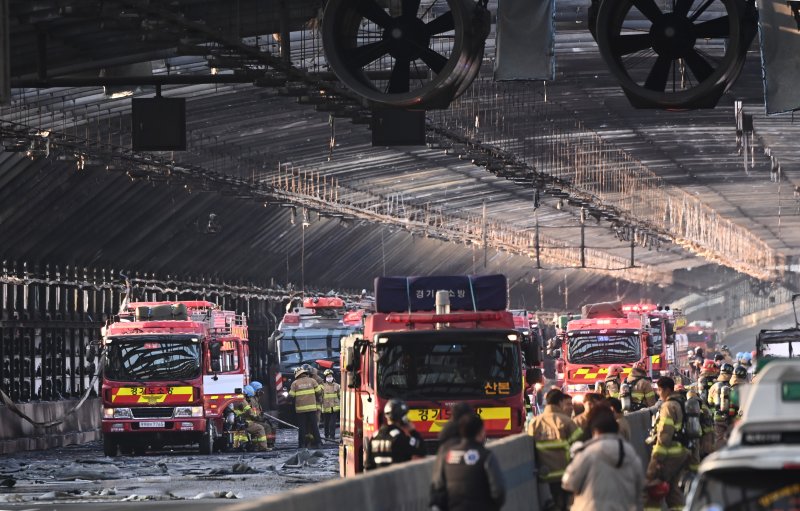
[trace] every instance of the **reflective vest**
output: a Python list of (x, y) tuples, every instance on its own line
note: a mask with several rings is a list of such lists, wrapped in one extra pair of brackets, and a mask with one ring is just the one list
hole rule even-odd
[(339, 395), (340, 385), (334, 382), (330, 383), (326, 382), (322, 384), (323, 390), (322, 413), (331, 413), (338, 412), (340, 409)]
[(660, 406), (656, 420), (655, 443), (652, 450), (652, 456), (655, 458), (679, 456), (685, 454), (686, 448), (678, 439), (682, 431), (684, 418), (680, 398), (673, 394)]
[(323, 388), (313, 379), (307, 376), (302, 376), (292, 382), (289, 392), (289, 396), (295, 401), (295, 409), (296, 413), (304, 413), (315, 412), (320, 409), (323, 395)]

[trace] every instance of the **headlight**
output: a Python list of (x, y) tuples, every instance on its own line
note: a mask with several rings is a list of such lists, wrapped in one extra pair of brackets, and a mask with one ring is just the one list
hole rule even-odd
[(591, 391), (591, 390), (588, 384), (567, 384), (567, 393), (586, 393)]
[(132, 419), (133, 417), (132, 413), (130, 408), (104, 408), (103, 417), (106, 419)]
[(285, 398), (289, 396), (289, 392), (285, 390), (282, 393), (283, 397)]
[(176, 407), (174, 413), (174, 417), (203, 417), (203, 408), (199, 406), (195, 406), (193, 407)]

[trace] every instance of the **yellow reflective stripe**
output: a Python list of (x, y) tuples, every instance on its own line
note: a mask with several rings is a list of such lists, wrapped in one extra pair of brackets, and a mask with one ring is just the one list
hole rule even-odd
[(560, 480), (563, 475), (565, 471), (564, 469), (550, 472), (543, 476), (544, 481)]
[(262, 436), (254, 437), (253, 436), (252, 441), (259, 442), (266, 442), (267, 440), (267, 436), (265, 435)]
[[(313, 389), (303, 389), (305, 390), (294, 391), (293, 395), (298, 396), (315, 394), (315, 390)], [(290, 395), (292, 395), (292, 392), (290, 392)]]
[(307, 405), (297, 406), (296, 408), (296, 412), (316, 411), (318, 407), (317, 406), (316, 404), (310, 404), (312, 405)]
[(632, 392), (631, 395), (632, 398), (640, 400), (644, 398), (645, 394), (642, 392)]
[(568, 439), (567, 441), (570, 445), (571, 444), (578, 440), (583, 435), (583, 431), (581, 427), (577, 427), (576, 429)]
[(671, 456), (682, 455), (684, 448), (681, 444), (672, 446), (668, 447), (661, 445), (656, 445), (653, 449), (653, 454), (660, 454), (666, 456)]
[(664, 426), (675, 426), (675, 422), (669, 417), (665, 415), (661, 417), (660, 424)]
[(536, 449), (543, 450), (554, 450), (559, 449), (568, 450), (569, 446), (568, 442), (564, 440), (537, 440), (535, 443)]

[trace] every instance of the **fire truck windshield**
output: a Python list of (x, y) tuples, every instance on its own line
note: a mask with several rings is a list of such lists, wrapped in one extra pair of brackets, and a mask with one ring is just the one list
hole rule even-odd
[(618, 363), (627, 364), (636, 362), (642, 357), (639, 337), (635, 335), (613, 334), (611, 335), (581, 335), (568, 338), (568, 359), (569, 363), (600, 364)]
[(177, 338), (173, 337), (117, 337), (110, 340), (107, 363), (105, 369), (105, 377), (110, 380), (147, 382), (148, 381), (181, 380), (191, 379), (199, 376), (201, 368), (201, 344), (188, 337)]
[(338, 334), (333, 336), (317, 337), (285, 337), (281, 340), (280, 359), (282, 364), (289, 365), (295, 365), (319, 359), (327, 359), (337, 356), (340, 348)]
[(490, 340), (440, 343), (428, 337), (427, 342), (391, 342), (378, 346), (377, 377), (378, 393), (384, 398), (425, 399), (470, 398), (474, 399), (506, 397), (520, 392), (522, 379), (519, 345), (506, 341)]

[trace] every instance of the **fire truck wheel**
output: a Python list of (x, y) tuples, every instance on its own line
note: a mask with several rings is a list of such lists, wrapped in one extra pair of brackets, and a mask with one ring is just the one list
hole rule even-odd
[(118, 453), (117, 454), (118, 445), (111, 436), (107, 435), (103, 435), (103, 451), (105, 456), (116, 457)]
[(199, 451), (201, 455), (211, 455), (214, 451), (214, 443), (215, 437), (213, 424), (209, 422), (207, 429), (200, 440)]

